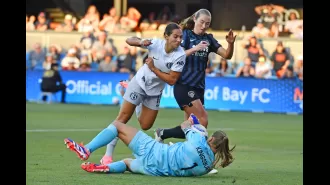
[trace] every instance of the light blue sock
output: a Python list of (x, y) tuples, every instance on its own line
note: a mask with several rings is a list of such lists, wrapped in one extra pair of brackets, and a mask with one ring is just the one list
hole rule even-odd
[(93, 140), (84, 146), (91, 152), (91, 153), (95, 151), (95, 150), (104, 146), (108, 144), (115, 138), (118, 136), (118, 132), (116, 127), (112, 124), (110, 124), (107, 128), (103, 129), (97, 136), (92, 139)]
[(123, 162), (125, 161), (118, 161), (116, 162), (115, 162), (108, 164), (109, 170), (110, 168), (110, 173), (124, 173), (126, 171), (126, 167), (127, 168), (125, 163)]

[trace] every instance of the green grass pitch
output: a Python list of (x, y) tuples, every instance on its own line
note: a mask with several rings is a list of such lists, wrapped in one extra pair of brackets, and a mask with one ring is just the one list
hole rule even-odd
[[(63, 139), (69, 137), (78, 142), (87, 143), (100, 131), (110, 123), (117, 115), (119, 108), (114, 106), (86, 105), (38, 104), (26, 103), (26, 175), (27, 185), (120, 185), (173, 185), (177, 184), (188, 185), (202, 184), (207, 185), (230, 185), (234, 184), (241, 185), (303, 185), (303, 116), (253, 113), (229, 112), (209, 111), (209, 133), (219, 128), (226, 131), (229, 137), (231, 145), (237, 144), (234, 154), (235, 160), (229, 167), (219, 170), (218, 174), (199, 177), (154, 177), (129, 173), (121, 174), (93, 174), (83, 171), (80, 167), (81, 162), (75, 154), (67, 149), (64, 144)], [(183, 112), (178, 109), (161, 109), (154, 125), (147, 133), (153, 137), (153, 130), (158, 127), (171, 127), (180, 124), (183, 119)], [(123, 143), (119, 141), (114, 154), (114, 160), (131, 157), (131, 153)], [(98, 162), (105, 152), (105, 148), (101, 148), (91, 155), (89, 161)], [(128, 124), (140, 128), (134, 115)], [(170, 139), (166, 141), (176, 142), (180, 140)]]

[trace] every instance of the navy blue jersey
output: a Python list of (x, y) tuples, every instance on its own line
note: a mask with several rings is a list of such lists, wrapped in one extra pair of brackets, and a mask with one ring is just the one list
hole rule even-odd
[(219, 47), (223, 47), (218, 42), (218, 41), (214, 39), (213, 35), (211, 34), (198, 35), (194, 33), (190, 30), (186, 29), (183, 32), (183, 39), (181, 45), (185, 50), (191, 49), (197, 45), (202, 41), (205, 41), (209, 43), (208, 47), (201, 51), (196, 52), (190, 56), (186, 57), (186, 63), (184, 67), (180, 77), (177, 83), (199, 88), (205, 89), (205, 69), (207, 68), (208, 56), (210, 52), (216, 53)]

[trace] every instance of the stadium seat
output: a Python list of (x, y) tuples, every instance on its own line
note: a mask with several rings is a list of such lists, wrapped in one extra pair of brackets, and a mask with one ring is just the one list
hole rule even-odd
[(97, 71), (99, 66), (99, 64), (95, 62), (92, 62), (91, 65), (91, 70), (93, 71)]
[(60, 53), (59, 61), (62, 61), (63, 59), (66, 55), (66, 54), (62, 52), (63, 53)]
[(26, 52), (26, 60), (29, 60), (30, 52)]

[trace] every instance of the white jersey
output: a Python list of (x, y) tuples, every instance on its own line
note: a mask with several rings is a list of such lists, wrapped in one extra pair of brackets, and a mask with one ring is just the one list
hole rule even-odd
[[(162, 39), (151, 39), (152, 44), (146, 47), (149, 51), (148, 53), (148, 57), (152, 57), (154, 62), (154, 66), (163, 72), (168, 73), (171, 71), (182, 72), (186, 59), (186, 54), (182, 47), (179, 47), (170, 53), (168, 55), (165, 51), (165, 45), (166, 41)], [(149, 68), (147, 64), (144, 64), (137, 72), (135, 77), (138, 83), (148, 96), (157, 96), (161, 94), (165, 86), (166, 82), (162, 80), (153, 73)]]

